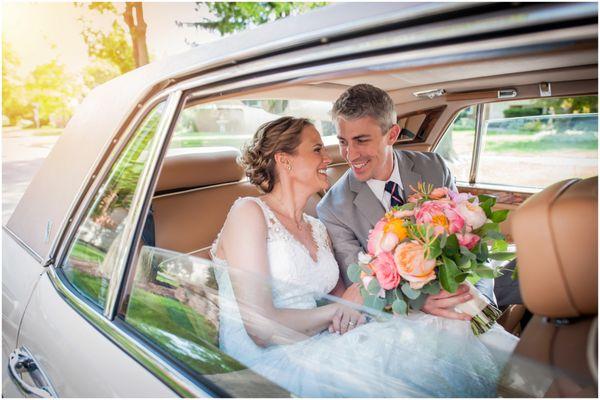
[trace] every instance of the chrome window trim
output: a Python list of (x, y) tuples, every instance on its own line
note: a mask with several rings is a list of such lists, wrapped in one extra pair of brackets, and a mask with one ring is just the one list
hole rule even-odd
[(36, 252), (29, 246), (15, 233), (7, 226), (3, 226), (4, 231), (13, 239), (14, 239), (16, 243), (31, 255), (34, 259), (40, 263), (44, 262), (43, 261), (43, 257)]
[(501, 184), (479, 183), (480, 182), (471, 183), (463, 181), (457, 181), (455, 185), (462, 187), (466, 187), (476, 189), (495, 191), (501, 191), (517, 193), (530, 194), (534, 194), (539, 192), (544, 189), (542, 188), (523, 186), (505, 185)]
[(483, 137), (485, 125), (484, 115), (485, 115), (486, 103), (480, 103), (476, 105), (476, 122), (474, 139), (470, 170), (469, 175), (469, 184), (473, 184), (476, 183), (477, 173), (478, 172), (480, 155), (482, 150)]
[(148, 150), (149, 154), (146, 164), (139, 178), (137, 187), (132, 198), (130, 209), (127, 218), (124, 222), (124, 226), (115, 258), (117, 265), (113, 268), (109, 283), (104, 310), (104, 316), (109, 319), (114, 318), (116, 312), (117, 302), (119, 295), (119, 290), (122, 284), (130, 252), (133, 251), (131, 244), (134, 237), (134, 233), (141, 215), (144, 201), (160, 156), (160, 151), (164, 146), (168, 131), (177, 109), (181, 98), (182, 93), (180, 91), (171, 94), (166, 101), (165, 107), (155, 134), (155, 139)]
[(70, 217), (66, 220), (61, 233), (57, 234), (53, 248), (50, 254), (49, 258), (54, 259), (54, 264), (58, 266), (62, 265), (70, 244), (77, 229), (89, 208), (94, 197), (113, 166), (122, 152), (139, 125), (154, 107), (169, 97), (164, 93), (160, 93), (152, 98), (134, 117), (120, 135), (111, 141), (112, 149), (110, 149), (108, 154), (103, 154), (98, 158), (97, 163), (92, 169), (88, 175), (90, 180), (94, 180), (93, 181), (86, 192), (85, 189), (87, 182), (81, 186), (80, 192), (76, 197), (72, 204)]
[(182, 397), (210, 397), (211, 395), (193, 381), (180, 372), (147, 347), (146, 345), (97, 311), (69, 289), (57, 272), (55, 266), (51, 266), (47, 270), (48, 277), (56, 290), (61, 297), (101, 333), (113, 342), (167, 386)]

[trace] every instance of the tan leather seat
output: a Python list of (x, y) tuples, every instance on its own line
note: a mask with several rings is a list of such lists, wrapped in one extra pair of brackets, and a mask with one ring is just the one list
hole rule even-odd
[(513, 215), (512, 231), (517, 247), (521, 293), (525, 304), (534, 316), (525, 329), (499, 383), (499, 395), (506, 397), (597, 397), (597, 276), (598, 272), (597, 199), (597, 177), (583, 180), (572, 179), (556, 183), (528, 199)]
[[(240, 153), (235, 148), (221, 151), (199, 152), (167, 156), (161, 170), (152, 204), (154, 212), (156, 246), (162, 248), (183, 253), (192, 253), (196, 256), (207, 258), (209, 248), (223, 225), (228, 212), (235, 200), (240, 197), (261, 195), (260, 191), (245, 178), (243, 170), (236, 161)], [(316, 205), (321, 198), (317, 194), (309, 199), (306, 212), (310, 215), (316, 216)]]

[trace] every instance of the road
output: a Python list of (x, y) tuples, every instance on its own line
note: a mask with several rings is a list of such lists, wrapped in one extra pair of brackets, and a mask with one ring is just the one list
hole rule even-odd
[(43, 161), (47, 156), (59, 137), (58, 135), (49, 135), (39, 131), (27, 130), (22, 130), (15, 128), (3, 128), (2, 133), (2, 224), (5, 225), (32, 179), (42, 165)]

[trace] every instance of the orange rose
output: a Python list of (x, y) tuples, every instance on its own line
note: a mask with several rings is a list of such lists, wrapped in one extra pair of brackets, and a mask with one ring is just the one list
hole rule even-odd
[(396, 248), (394, 254), (394, 259), (401, 277), (410, 283), (411, 288), (416, 289), (420, 289), (427, 283), (436, 278), (435, 270), (436, 260), (431, 260), (425, 259), (424, 249), (421, 243), (414, 241), (402, 243)]

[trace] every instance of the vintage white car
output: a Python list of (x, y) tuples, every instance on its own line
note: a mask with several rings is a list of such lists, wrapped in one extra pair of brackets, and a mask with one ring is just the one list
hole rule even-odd
[[(395, 102), (402, 131), (397, 148), (437, 152), (445, 158), (461, 190), (497, 196), (497, 206), (517, 210), (502, 228), (515, 240), (518, 253), (521, 297), (505, 298), (503, 288), (516, 286), (510, 281), (497, 281), (498, 302), (505, 311), (500, 323), (522, 338), (497, 385), (501, 396), (597, 397), (597, 82), (598, 76), (597, 3), (349, 3), (337, 4), (260, 27), (140, 68), (94, 89), (79, 108), (3, 229), (2, 304), (3, 396), (64, 397), (285, 397), (294, 395), (220, 350), (218, 289), (208, 251), (236, 197), (259, 195), (236, 163), (240, 148), (260, 123), (284, 115), (311, 118), (322, 135), (333, 161), (327, 172), (333, 184), (346, 170), (328, 113), (333, 102), (348, 86), (368, 82), (387, 91)], [(315, 194), (307, 212), (312, 213), (321, 196)]]

